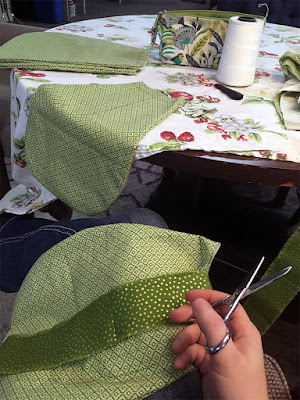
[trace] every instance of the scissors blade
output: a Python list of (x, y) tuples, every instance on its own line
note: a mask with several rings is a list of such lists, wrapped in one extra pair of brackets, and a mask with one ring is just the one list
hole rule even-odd
[(260, 280), (259, 282), (253, 284), (247, 289), (245, 293), (242, 297), (241, 299), (242, 299), (257, 291), (273, 282), (274, 281), (287, 274), (292, 268), (292, 266), (289, 266), (272, 275)]
[(257, 273), (264, 261), (265, 257), (262, 257), (259, 263), (247, 276), (238, 287), (231, 297), (230, 298), (231, 302), (228, 301), (229, 299), (225, 302), (231, 304), (230, 310), (227, 314), (224, 319), (224, 322), (227, 323), (233, 313), (246, 292), (254, 279)]
[[(292, 266), (289, 266), (272, 275), (260, 280), (259, 282), (253, 284), (249, 287), (248, 288), (240, 298), (240, 300), (244, 299), (245, 298), (266, 286), (283, 276), (287, 274), (292, 268)], [(211, 305), (213, 306), (211, 307), (215, 308), (223, 304), (231, 304), (233, 300), (232, 297), (234, 295), (227, 295), (227, 296)], [(192, 316), (189, 320), (189, 322), (194, 322), (196, 321), (194, 316)]]

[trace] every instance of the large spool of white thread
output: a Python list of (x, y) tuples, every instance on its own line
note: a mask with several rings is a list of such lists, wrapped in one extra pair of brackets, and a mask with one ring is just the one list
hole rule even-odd
[(264, 20), (252, 17), (237, 16), (230, 18), (225, 40), (216, 77), (218, 81), (226, 85), (239, 87), (248, 86), (253, 83), (255, 74), (256, 64), (259, 48), (261, 38), (264, 27)]

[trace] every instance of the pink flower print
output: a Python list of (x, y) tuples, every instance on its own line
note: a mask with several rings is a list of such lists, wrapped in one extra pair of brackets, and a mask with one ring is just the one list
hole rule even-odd
[(104, 27), (113, 27), (116, 25), (112, 24), (108, 24), (104, 25)]
[(231, 139), (231, 136), (227, 134), (223, 134), (222, 137), (225, 141), (226, 140)]
[(180, 91), (174, 91), (170, 93), (169, 92), (169, 96), (172, 98), (177, 98), (181, 96), (183, 96), (184, 97), (186, 101), (190, 101), (193, 100), (193, 96), (190, 94), (186, 92)]
[(279, 67), (275, 67), (275, 70), (281, 72), (282, 72), (281, 68)]
[(97, 34), (97, 37), (104, 37), (104, 34)]
[(194, 141), (194, 136), (189, 132), (184, 132), (178, 136), (178, 140), (181, 141), (190, 142)]
[(287, 158), (287, 154), (283, 153), (277, 153), (276, 156), (278, 159), (285, 160)]
[(300, 40), (295, 41), (294, 39), (294, 41), (290, 40), (287, 40), (288, 43), (295, 44), (300, 44)]
[(25, 168), (27, 164), (25, 160), (21, 160), (15, 159), (15, 164), (19, 166), (21, 168)]
[(262, 150), (260, 151), (259, 152), (259, 153), (262, 157), (267, 158), (269, 158), (271, 156), (271, 152), (268, 150)]
[(264, 51), (263, 51), (258, 52), (262, 55), (274, 56), (278, 56), (278, 54), (271, 53)]
[(47, 75), (42, 73), (37, 73), (29, 72), (28, 70), (24, 69), (22, 69), (20, 74), (21, 76), (25, 76), (40, 77), (44, 77)]
[(211, 130), (215, 130), (218, 133), (222, 133), (227, 134), (227, 131), (224, 130), (221, 125), (214, 123), (210, 122), (209, 124), (208, 122), (207, 128)]
[(237, 140), (240, 141), (248, 141), (248, 140), (245, 136), (244, 134), (243, 134), (239, 136)]
[(166, 140), (170, 140), (174, 139), (172, 140), (176, 139), (176, 135), (173, 132), (169, 131), (162, 131), (160, 135), (162, 139)]
[(257, 77), (269, 77), (270, 75), (270, 73), (266, 72), (258, 72), (254, 75)]
[(200, 74), (198, 77), (198, 79), (199, 83), (200, 83), (207, 87), (211, 87), (215, 85), (213, 83), (209, 83), (209, 80), (206, 80), (204, 74)]
[(199, 124), (204, 122), (207, 123), (208, 121), (208, 119), (206, 118), (197, 118), (199, 119), (194, 119), (194, 123)]
[(197, 99), (203, 99), (209, 102), (220, 102), (220, 99), (218, 98), (212, 97), (209, 95), (204, 95), (200, 96), (196, 96)]

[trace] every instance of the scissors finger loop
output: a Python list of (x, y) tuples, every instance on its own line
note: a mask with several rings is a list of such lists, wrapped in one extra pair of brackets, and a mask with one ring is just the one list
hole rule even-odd
[(226, 325), (227, 330), (226, 334), (223, 340), (216, 346), (210, 347), (206, 346), (206, 352), (211, 355), (212, 355), (216, 353), (225, 347), (228, 342), (230, 339), (231, 335), (230, 328), (227, 326)]

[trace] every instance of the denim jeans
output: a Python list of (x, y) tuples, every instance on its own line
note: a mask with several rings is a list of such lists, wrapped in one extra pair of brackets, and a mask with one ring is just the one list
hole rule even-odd
[(140, 208), (136, 208), (125, 213), (99, 219), (90, 218), (56, 222), (38, 218), (32, 218), (29, 216), (16, 216), (7, 222), (0, 231), (0, 289), (4, 292), (14, 292), (18, 291), (24, 279), (31, 267), (42, 254), (59, 242), (81, 230), (97, 226), (120, 223), (132, 223), (146, 225), (150, 225), (167, 229), (168, 227), (165, 221), (156, 212), (146, 209)]

